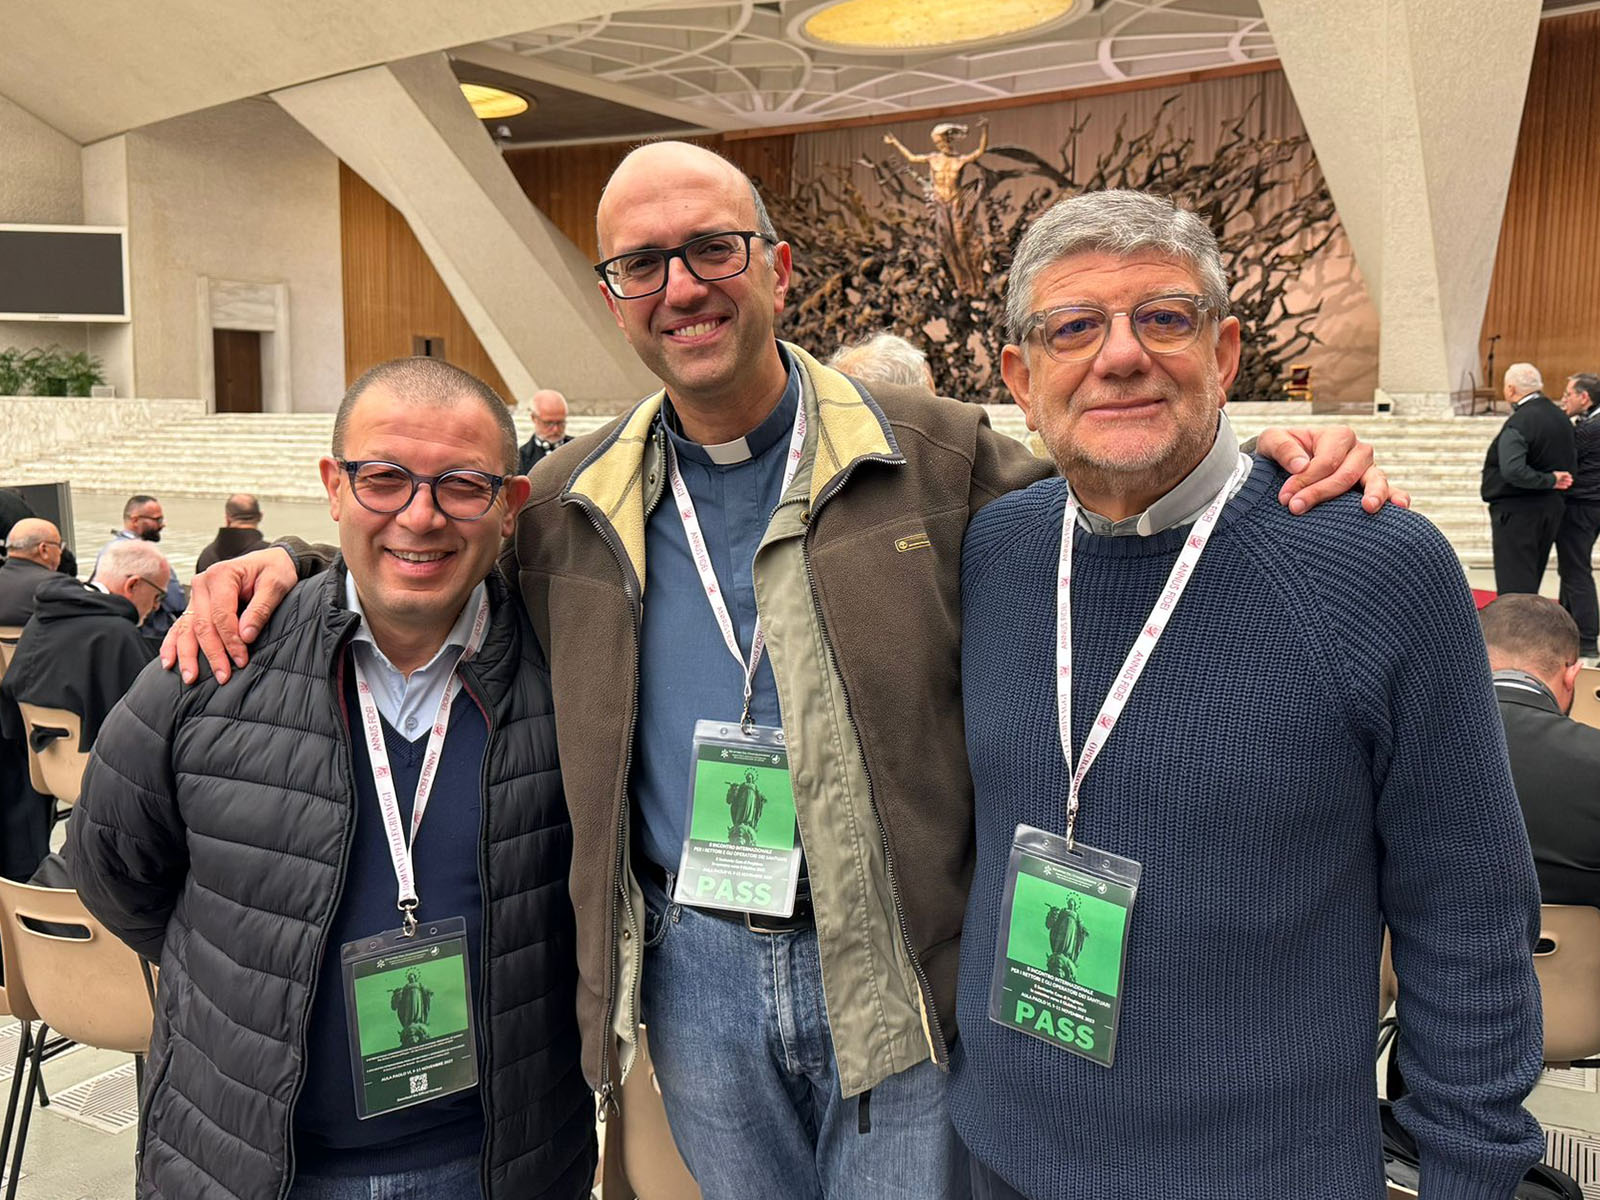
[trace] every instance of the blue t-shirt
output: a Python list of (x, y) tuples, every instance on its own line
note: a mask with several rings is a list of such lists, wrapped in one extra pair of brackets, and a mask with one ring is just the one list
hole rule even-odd
[[(667, 871), (677, 871), (685, 826), (694, 725), (700, 719), (738, 721), (743, 705), (743, 669), (729, 653), (699, 580), (681, 520), (669, 490), (646, 521), (646, 565), (635, 751), (629, 786), (638, 816), (636, 838), (646, 856)], [(787, 451), (800, 398), (800, 381), (793, 363), (786, 358), (789, 382), (774, 411), (744, 439), (751, 456), (737, 463), (715, 464), (705, 448), (677, 434), (667, 405), (663, 411), (670, 437), (746, 662), (757, 618), (752, 562), (778, 503)], [(754, 680), (751, 715), (758, 724), (777, 725), (781, 720), (770, 656), (764, 652)]]

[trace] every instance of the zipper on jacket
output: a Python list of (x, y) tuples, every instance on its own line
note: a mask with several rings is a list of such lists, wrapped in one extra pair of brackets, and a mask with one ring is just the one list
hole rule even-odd
[(356, 794), (354, 780), (353, 753), (348, 731), (348, 714), (342, 692), (344, 667), (343, 656), (348, 639), (340, 638), (335, 651), (340, 657), (330, 688), (341, 747), (340, 765), (349, 801), (345, 817), (343, 844), (330, 912), (327, 921), (318, 932), (318, 940), (310, 986), (299, 1019), (299, 1047), (301, 1067), (286, 1109), (284, 1123), (286, 1154), (284, 1179), (279, 1191), (279, 1200), (285, 1200), (292, 1185), (295, 1171), (295, 1153), (293, 1137), (293, 1113), (304, 1085), (309, 1017), (332, 923), (345, 886), (352, 841)]
[(810, 594), (830, 666), (844, 696), (847, 718), (857, 730), (856, 743), (857, 755), (867, 784), (868, 800), (877, 823), (885, 857), (886, 871), (900, 937), (918, 984), (934, 1043), (931, 1047), (936, 1064), (946, 1065), (949, 1055), (939, 1014), (932, 1001), (930, 984), (910, 939), (894, 861), (882, 816), (877, 805), (870, 771), (860, 739), (847, 686), (842, 675), (819, 600), (811, 561), (810, 540), (818, 512), (824, 503), (839, 491), (861, 461), (876, 461), (892, 466), (904, 465), (904, 460), (870, 456), (852, 462), (826, 487), (813, 504), (802, 540), (802, 558)]
[[(482, 712), (486, 728), (485, 750), (479, 772), (480, 822), (477, 870), (483, 914), (480, 945), (481, 985), (476, 1005), (479, 1027), (484, 1030), (482, 1040), (479, 1093), (485, 1124), (484, 1138), (480, 1154), (480, 1187), (482, 1196), (491, 1197), (489, 1162), (493, 1136), (492, 1099), (492, 1032), (485, 1018), (492, 1010), (488, 1002), (490, 974), (489, 955), (492, 902), (486, 883), (486, 869), (488, 854), (489, 797), (488, 765), (491, 760), (496, 728), (490, 709), (480, 698), (470, 664), (464, 664), (460, 669), (463, 690)], [(520, 656), (516, 667), (521, 669)]]
[[(603, 1122), (618, 1109), (610, 1067), (615, 1038), (613, 1029), (618, 998), (617, 959), (618, 921), (626, 891), (623, 873), (626, 868), (623, 858), (626, 826), (630, 819), (627, 791), (638, 712), (638, 684), (642, 598), (634, 584), (633, 571), (625, 550), (610, 524), (586, 497), (571, 493), (562, 503), (576, 503), (585, 513), (617, 560), (623, 579), (624, 593), (632, 609), (635, 675), (621, 782), (620, 808), (622, 819), (618, 826), (610, 891), (607, 939), (608, 985), (605, 1001), (604, 1041), (597, 1094), (599, 1102), (598, 1119)], [(630, 1013), (631, 1023), (637, 1027), (637, 1013)], [(642, 956), (642, 947), (635, 951)]]

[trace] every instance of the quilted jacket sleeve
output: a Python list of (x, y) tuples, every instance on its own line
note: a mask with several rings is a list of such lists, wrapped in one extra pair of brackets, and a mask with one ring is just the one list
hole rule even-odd
[(159, 960), (169, 919), (188, 871), (187, 842), (174, 786), (173, 741), (184, 687), (178, 675), (152, 663), (108, 717), (97, 738), (85, 772), (80, 798), (68, 827), (66, 857), (78, 891), (87, 908), (117, 936), (145, 958)]

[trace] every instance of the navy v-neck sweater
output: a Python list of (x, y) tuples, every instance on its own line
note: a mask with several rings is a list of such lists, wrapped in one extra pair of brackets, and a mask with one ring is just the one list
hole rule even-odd
[[(1506, 757), (1482, 641), (1462, 572), (1446, 541), (1421, 517), (1392, 507), (1369, 517), (1352, 494), (1296, 518), (1275, 501), (1283, 476), (1260, 461), (1227, 508), (1153, 656), (1082, 790), (1077, 838), (1144, 864), (1131, 921), (1116, 1062), (1108, 1070), (987, 1018), (1006, 862), (1019, 821), (1062, 833), (1067, 782), (1055, 700), (1056, 567), (1066, 486), (1050, 479), (987, 505), (972, 522), (963, 549), (963, 675), (967, 740), (975, 787), (977, 856), (962, 945), (951, 1114), (979, 1159), (1035, 1200), (1213, 1200), (1249, 1196), (1370, 1200), (1383, 1194), (1373, 1060), (1381, 928), (1393, 927), (1408, 1097), (1398, 1111), (1422, 1147), (1424, 1197), (1502, 1199), (1544, 1148), (1538, 1124), (1520, 1105), (1541, 1066), (1540, 1000), (1530, 958), (1540, 898)], [(1100, 537), (1076, 530), (1073, 572), (1073, 748), (1081, 743), (1189, 532), (1185, 527), (1145, 537)]]
[[(344, 943), (399, 927), (396, 881), (362, 730), (353, 677), (347, 663), (343, 692), (356, 794), (355, 827), (339, 905), (331, 926), (317, 981), (307, 1036), (307, 1074), (294, 1112), (296, 1168), (313, 1174), (346, 1175), (386, 1174), (439, 1164), (480, 1152), (484, 1135), (483, 1108), (477, 1088), (363, 1120), (355, 1115), (353, 1068), (349, 1051), (340, 953)], [(464, 689), (452, 706), (449, 729), (413, 857), (420, 919), (462, 917), (466, 921), (469, 969), (481, 1052), (482, 1034), (483, 901), (479, 873), (483, 772), (488, 729), (483, 711)], [(428, 736), (408, 740), (380, 717), (403, 823), (408, 829)]]

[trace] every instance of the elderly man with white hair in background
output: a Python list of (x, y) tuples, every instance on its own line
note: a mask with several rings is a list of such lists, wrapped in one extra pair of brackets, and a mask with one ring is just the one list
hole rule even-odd
[(63, 549), (62, 537), (57, 527), (49, 521), (29, 516), (15, 523), (6, 540), (7, 555), (0, 567), (0, 626), (24, 624), (33, 613), (34, 596), (39, 587), (57, 576)]
[(1488, 448), (1482, 474), (1481, 498), (1489, 504), (1496, 589), (1500, 593), (1538, 593), (1544, 571), (1563, 518), (1565, 503), (1562, 493), (1572, 485), (1576, 459), (1574, 430), (1560, 406), (1544, 394), (1542, 376), (1534, 365), (1521, 361), (1506, 368), (1503, 392), (1512, 412)]
[(909, 340), (892, 333), (885, 331), (841, 346), (827, 361), (827, 365), (847, 375), (867, 383), (888, 383), (936, 392), (935, 379), (925, 353)]
[(519, 449), (519, 473), (525, 475), (552, 450), (572, 439), (565, 433), (569, 407), (562, 393), (553, 389), (541, 389), (532, 396), (530, 405), (533, 421), (533, 434)]
[[(21, 703), (65, 710), (80, 717), (81, 729), (77, 750), (88, 752), (106, 717), (154, 655), (156, 645), (140, 635), (140, 626), (160, 604), (172, 572), (169, 563), (151, 542), (119, 538), (101, 553), (95, 583), (57, 574), (36, 588), (34, 614), (24, 627), (14, 657), (0, 684), (0, 759), (12, 764), (25, 760), (25, 741), (30, 735), (19, 709)], [(0, 859), (0, 872), (13, 879), (27, 880), (47, 853), (53, 801), (30, 792), (14, 793), (4, 815), (5, 844)], [(50, 736), (48, 729), (31, 733), (36, 742)], [(0, 776), (16, 778), (14, 767)]]

